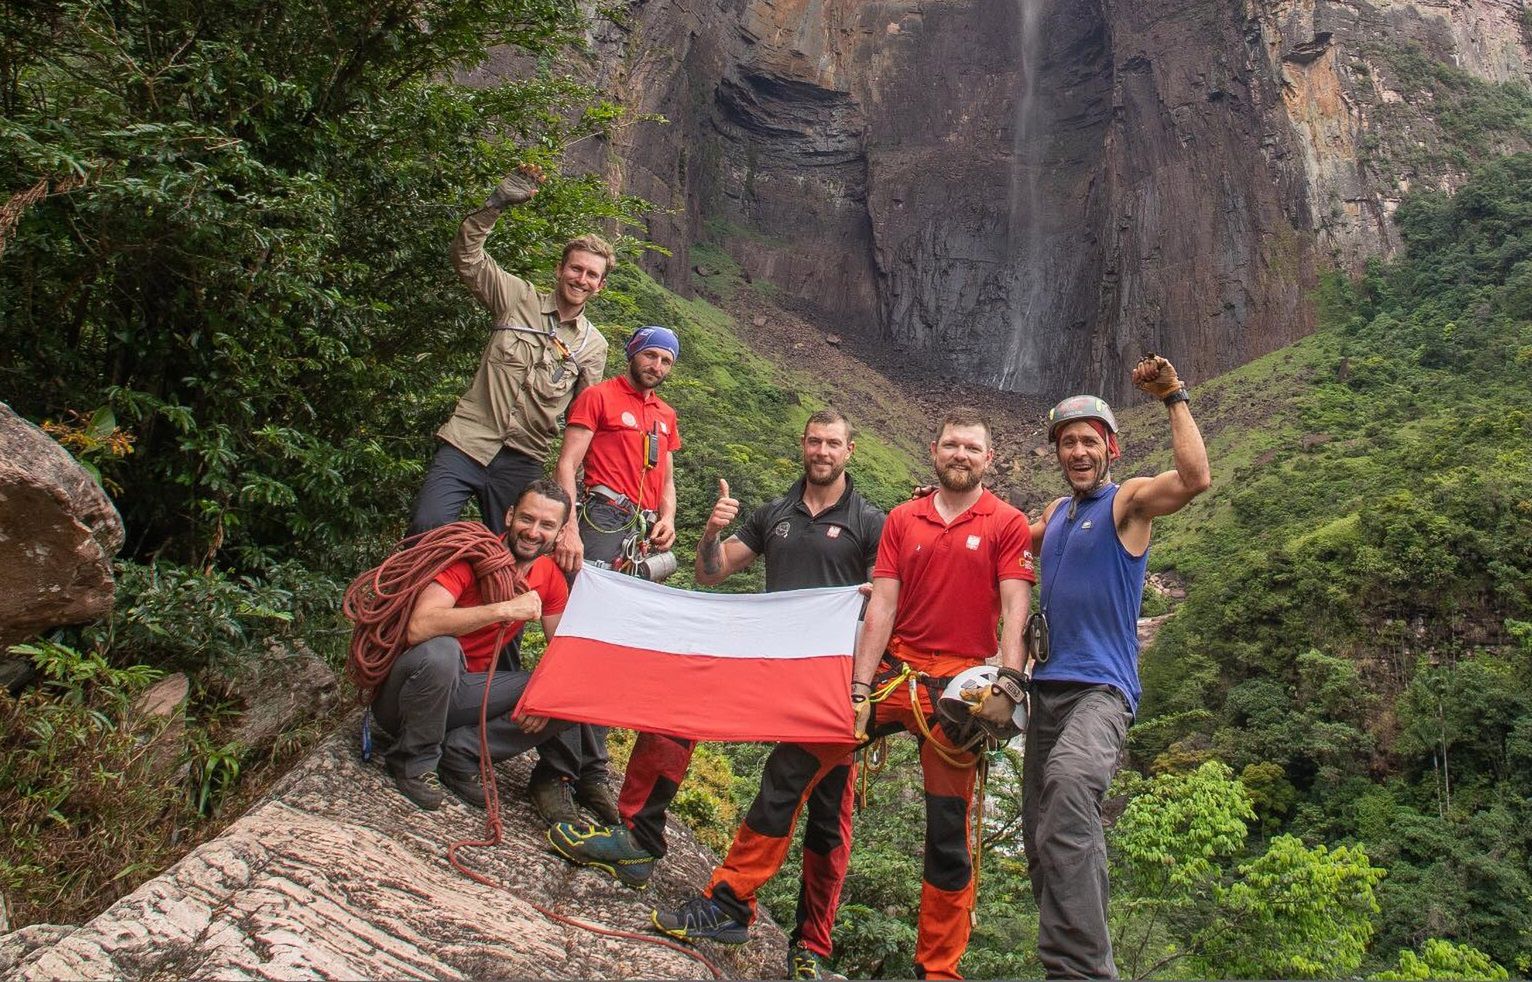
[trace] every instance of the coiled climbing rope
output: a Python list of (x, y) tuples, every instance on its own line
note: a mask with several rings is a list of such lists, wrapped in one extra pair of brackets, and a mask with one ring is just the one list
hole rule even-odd
[(407, 632), (409, 620), (418, 596), (445, 570), (461, 560), (471, 564), (484, 604), (508, 601), (528, 588), (516, 568), (515, 559), (502, 539), (477, 522), (456, 522), (404, 539), (395, 553), (378, 566), (359, 575), (345, 590), (342, 611), (354, 626), (346, 668), (348, 676), (357, 687), (363, 704), (370, 704), (400, 654), (409, 647)]

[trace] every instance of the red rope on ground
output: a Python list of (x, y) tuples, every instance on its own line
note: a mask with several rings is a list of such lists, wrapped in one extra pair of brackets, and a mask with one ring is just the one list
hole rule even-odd
[[(385, 562), (355, 578), (344, 593), (343, 612), (354, 625), (346, 673), (359, 688), (362, 703), (369, 704), (400, 654), (409, 647), (407, 632), (409, 618), (419, 594), (446, 568), (465, 559), (472, 565), (484, 604), (512, 599), (528, 589), (504, 540), (477, 522), (458, 522), (407, 538)], [(723, 972), (701, 953), (664, 939), (588, 923), (559, 913), (521, 896), (503, 885), (467, 868), (456, 854), (461, 847), (497, 847), (503, 840), (496, 776), (487, 743), (487, 709), (494, 675), (507, 631), (503, 624), (497, 633), (480, 711), (480, 775), (486, 798), (486, 837), (451, 842), (446, 853), (450, 864), (469, 879), (516, 896), (550, 920), (601, 935), (656, 945), (678, 952), (701, 963), (717, 979), (726, 978)]]

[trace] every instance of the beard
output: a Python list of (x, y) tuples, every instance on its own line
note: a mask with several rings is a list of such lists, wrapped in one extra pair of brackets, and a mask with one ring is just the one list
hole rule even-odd
[(804, 476), (807, 483), (821, 487), (834, 484), (844, 472), (844, 465), (838, 466), (834, 464), (822, 465), (828, 467), (828, 473), (816, 473), (816, 465), (805, 463)]
[(641, 392), (658, 388), (665, 381), (665, 376), (650, 372), (642, 372), (630, 365), (628, 374), (634, 388)]
[(938, 480), (942, 487), (949, 491), (960, 493), (971, 491), (980, 484), (981, 472), (977, 470), (952, 465), (938, 469)]
[(521, 562), (530, 562), (553, 551), (554, 542), (551, 538), (547, 543), (540, 544), (529, 540), (525, 540), (519, 536), (514, 536), (510, 542), (510, 550), (514, 558)]

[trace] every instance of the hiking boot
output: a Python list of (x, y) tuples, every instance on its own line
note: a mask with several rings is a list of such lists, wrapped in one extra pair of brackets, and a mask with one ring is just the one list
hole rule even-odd
[(480, 809), (485, 809), (488, 802), (480, 772), (459, 772), (448, 770), (439, 770), (440, 784), (466, 803)]
[(847, 977), (836, 972), (827, 965), (822, 956), (800, 944), (795, 944), (790, 947), (787, 958), (787, 978), (796, 980), (815, 979), (845, 980)]
[(394, 775), (393, 780), (399, 791), (421, 809), (431, 811), (438, 810), (444, 797), (436, 772), (428, 771), (415, 777), (406, 777), (402, 775)]
[(573, 799), (574, 803), (588, 810), (598, 818), (599, 822), (606, 825), (615, 826), (622, 824), (617, 800), (604, 776), (594, 775), (583, 777), (573, 785)]
[(547, 825), (552, 826), (559, 823), (578, 824), (581, 820), (575, 805), (570, 782), (559, 778), (533, 780), (528, 789), (528, 796), (535, 811)]
[(729, 945), (743, 945), (748, 939), (749, 927), (733, 919), (709, 897), (699, 896), (688, 901), (675, 911), (655, 910), (652, 915), (653, 924), (661, 932), (684, 941), (710, 940)]
[(628, 886), (643, 890), (651, 877), (657, 858), (634, 844), (627, 828), (622, 825), (608, 826), (558, 822), (549, 827), (547, 838), (554, 851), (569, 861), (602, 870)]

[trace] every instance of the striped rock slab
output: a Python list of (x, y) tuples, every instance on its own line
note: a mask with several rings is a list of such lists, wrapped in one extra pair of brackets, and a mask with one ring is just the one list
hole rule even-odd
[[(36, 924), (0, 938), (0, 975), (12, 979), (269, 979), (708, 978), (703, 964), (657, 945), (599, 935), (551, 920), (530, 905), (531, 900), (564, 916), (645, 934), (653, 905), (675, 905), (704, 886), (716, 858), (675, 822), (668, 831), (671, 850), (646, 891), (631, 891), (596, 871), (574, 868), (547, 850), (541, 825), (524, 800), (530, 760), (510, 761), (499, 772), (505, 840), (499, 847), (460, 852), (469, 866), (505, 887), (497, 890), (471, 881), (448, 864), (445, 849), (454, 840), (483, 837), (485, 816), (450, 795), (437, 813), (419, 811), (397, 792), (376, 762), (367, 766), (356, 756), (354, 718), (283, 779), (264, 800), (220, 834), (80, 928)], [(701, 949), (727, 974), (748, 979), (781, 976), (787, 939), (763, 912), (748, 945), (733, 949), (707, 945)]]

